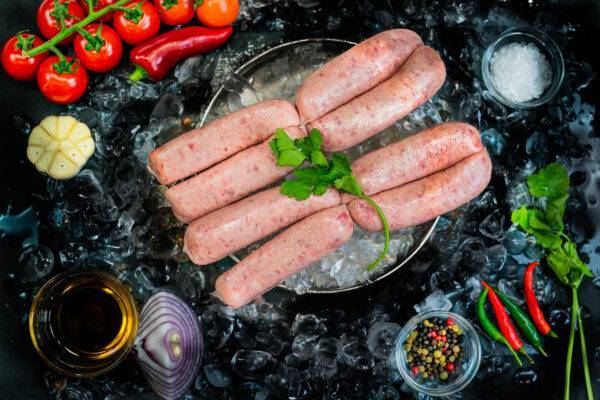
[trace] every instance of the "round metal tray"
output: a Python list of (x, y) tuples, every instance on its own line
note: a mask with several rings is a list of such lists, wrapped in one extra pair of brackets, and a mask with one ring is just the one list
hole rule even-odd
[[(328, 60), (352, 47), (355, 43), (350, 41), (326, 38), (300, 40), (286, 43), (270, 49), (253, 58), (234, 71), (226, 82), (219, 89), (211, 100), (200, 121), (201, 125), (235, 110), (239, 107), (244, 107), (256, 102), (276, 98), (284, 98), (292, 100), (297, 85), (289, 84), (290, 76), (272, 76), (272, 81), (266, 82), (270, 93), (261, 93), (264, 82), (257, 83), (258, 79), (265, 80), (265, 71), (283, 58), (301, 54), (301, 58), (309, 60), (308, 64), (299, 67), (295, 65), (291, 66), (289, 73), (297, 79), (308, 75)], [(305, 291), (305, 293), (322, 294), (339, 293), (355, 290), (386, 278), (407, 264), (423, 246), (431, 235), (440, 217), (415, 227), (413, 244), (404, 257), (400, 257), (394, 266), (386, 268), (372, 280), (344, 287), (313, 288)], [(235, 262), (239, 262), (242, 257), (238, 254), (229, 255)], [(282, 283), (279, 287), (288, 290), (294, 290)]]

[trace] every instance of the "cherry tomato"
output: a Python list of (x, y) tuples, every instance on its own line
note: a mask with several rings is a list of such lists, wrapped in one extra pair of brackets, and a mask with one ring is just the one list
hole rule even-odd
[(39, 88), (42, 94), (51, 101), (58, 104), (69, 104), (78, 101), (86, 91), (89, 80), (86, 69), (80, 64), (79, 60), (73, 60), (72, 57), (66, 57), (66, 62), (62, 64), (57, 56), (52, 56), (44, 61), (39, 68), (37, 75), (37, 80)]
[[(94, 7), (94, 11), (100, 10), (114, 3), (118, 0), (93, 0)], [(104, 22), (108, 22), (112, 21), (113, 17), (113, 12), (106, 14), (98, 19), (97, 21)], [(87, 0), (80, 0), (81, 7), (85, 10), (86, 15), (89, 15), (89, 8)]]
[(48, 57), (48, 53), (45, 52), (33, 57), (26, 56), (23, 52), (43, 44), (42, 40), (36, 36), (30, 33), (18, 33), (7, 41), (2, 49), (1, 58), (2, 65), (7, 74), (16, 80), (25, 81), (33, 80), (41, 63)]
[(131, 45), (135, 45), (153, 37), (159, 32), (161, 23), (158, 11), (150, 2), (146, 1), (129, 2), (125, 7), (131, 9), (128, 12), (120, 11), (115, 12), (114, 21), (114, 27), (122, 39), (127, 43)]
[(99, 73), (106, 72), (116, 67), (120, 62), (123, 52), (123, 46), (121, 40), (116, 31), (106, 25), (94, 24), (90, 24), (83, 29), (90, 34), (86, 38), (80, 33), (77, 34), (74, 42), (74, 49), (75, 55), (88, 70)]
[[(85, 15), (84, 11), (76, 0), (59, 0), (59, 6), (56, 11), (54, 5), (54, 0), (44, 0), (39, 7), (37, 13), (37, 24), (40, 31), (46, 39), (50, 39), (57, 35), (61, 30), (61, 25), (60, 21), (61, 17), (64, 18), (64, 26), (69, 27), (83, 19)], [(73, 41), (73, 34), (59, 43), (61, 44), (66, 44)]]
[(158, 10), (163, 23), (173, 26), (185, 24), (189, 22), (194, 16), (194, 0), (154, 0), (154, 3)]
[(201, 4), (196, 9), (196, 16), (203, 25), (210, 27), (224, 27), (234, 23), (238, 15), (240, 6), (238, 0), (203, 0)]

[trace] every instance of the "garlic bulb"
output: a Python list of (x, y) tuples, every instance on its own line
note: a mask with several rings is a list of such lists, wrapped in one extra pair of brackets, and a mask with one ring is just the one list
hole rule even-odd
[(48, 116), (37, 126), (33, 129), (29, 137), (27, 152), (28, 159), (34, 164), (38, 171), (45, 173), (56, 179), (67, 179), (76, 175), (95, 151), (95, 144), (88, 127), (71, 116)]

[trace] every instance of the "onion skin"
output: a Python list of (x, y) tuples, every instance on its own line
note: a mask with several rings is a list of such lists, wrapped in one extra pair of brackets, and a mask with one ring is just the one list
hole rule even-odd
[(141, 312), (137, 338), (134, 343), (133, 351), (151, 387), (164, 400), (174, 400), (181, 397), (185, 393), (196, 377), (201, 363), (203, 344), (203, 340), (197, 316), (187, 303), (174, 294), (166, 291), (159, 291), (151, 296), (144, 305)]

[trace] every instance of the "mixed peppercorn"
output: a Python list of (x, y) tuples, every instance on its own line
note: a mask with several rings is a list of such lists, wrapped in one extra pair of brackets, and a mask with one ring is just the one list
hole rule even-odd
[(404, 344), (404, 348), (406, 352), (406, 358), (409, 368), (415, 377), (425, 380), (433, 380), (437, 379), (445, 381), (455, 373), (464, 355), (463, 341), (464, 337), (463, 332), (459, 325), (451, 318), (444, 320), (440, 318), (433, 318), (430, 320), (426, 319), (421, 322), (412, 330)]

